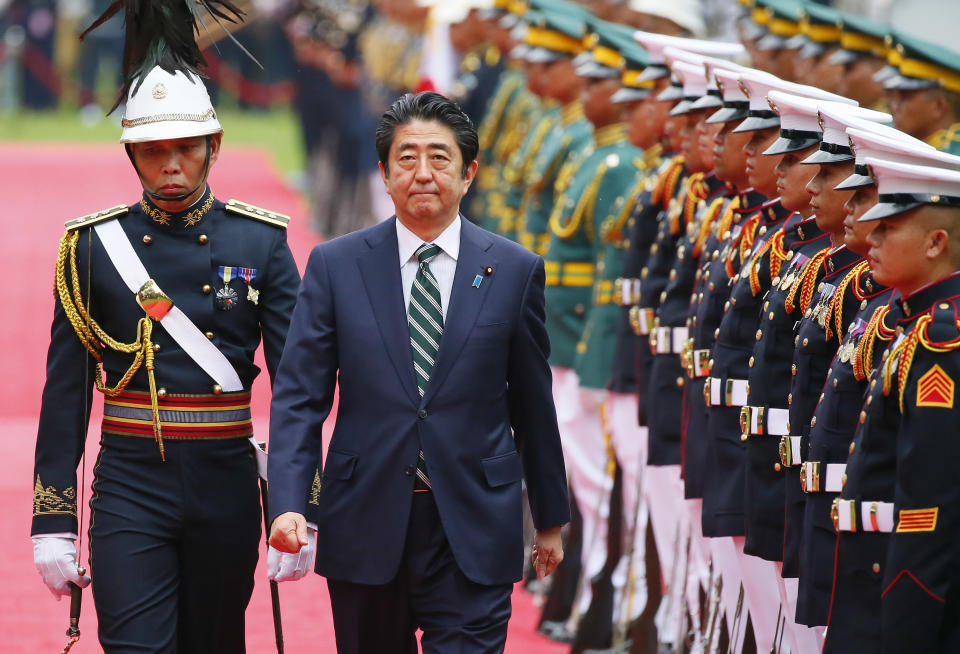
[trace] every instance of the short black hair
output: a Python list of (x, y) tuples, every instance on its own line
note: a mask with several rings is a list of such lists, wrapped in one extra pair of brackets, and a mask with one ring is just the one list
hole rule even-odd
[(396, 128), (417, 120), (439, 122), (452, 130), (463, 159), (462, 173), (465, 177), (470, 164), (477, 158), (479, 147), (477, 131), (471, 120), (455, 102), (435, 92), (426, 91), (416, 94), (408, 93), (399, 98), (382, 114), (375, 132), (375, 140), (379, 161), (388, 173), (388, 159)]

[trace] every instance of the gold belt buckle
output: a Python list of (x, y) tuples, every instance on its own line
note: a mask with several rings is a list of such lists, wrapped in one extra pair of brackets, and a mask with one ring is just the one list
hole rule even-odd
[(751, 423), (751, 407), (742, 405), (739, 420), (741, 429), (741, 433), (745, 436), (749, 436)]
[(713, 378), (707, 377), (704, 384), (703, 390), (704, 400), (707, 407), (711, 406), (711, 389)]
[(838, 497), (833, 500), (831, 507), (830, 515), (836, 531), (839, 533), (840, 529), (839, 524), (839, 508), (840, 498)]
[(817, 461), (808, 462), (811, 479), (810, 488), (809, 492), (817, 493), (821, 491), (821, 463)]
[(173, 307), (174, 303), (160, 288), (153, 279), (150, 279), (144, 283), (138, 291), (136, 297), (138, 303), (148, 316), (156, 321), (160, 321), (166, 316)]
[[(792, 456), (792, 447), (791, 438), (788, 434), (787, 436), (782, 436), (779, 445), (779, 452), (781, 463), (784, 467), (790, 467), (793, 465)], [(803, 487), (803, 483), (801, 480), (801, 484)]]
[(809, 462), (805, 462), (801, 463), (800, 470), (800, 482), (803, 493), (811, 492), (807, 490), (806, 474), (807, 469)]
[(638, 336), (642, 334), (640, 319), (640, 306), (631, 306), (628, 313), (629, 322), (634, 334)]

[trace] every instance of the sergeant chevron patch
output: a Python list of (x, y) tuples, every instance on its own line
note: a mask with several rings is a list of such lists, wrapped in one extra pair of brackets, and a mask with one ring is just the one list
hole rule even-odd
[(925, 532), (931, 532), (935, 531), (939, 507), (923, 509), (901, 510), (899, 514), (899, 520), (896, 531), (898, 533)]
[(921, 407), (931, 407), (954, 408), (954, 393), (955, 383), (947, 373), (938, 365), (934, 366), (918, 379), (916, 406)]

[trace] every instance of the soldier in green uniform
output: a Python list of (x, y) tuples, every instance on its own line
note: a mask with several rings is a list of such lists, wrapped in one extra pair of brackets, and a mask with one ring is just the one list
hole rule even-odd
[(882, 83), (875, 80), (874, 75), (884, 67), (888, 50), (884, 38), (889, 29), (887, 25), (864, 17), (847, 14), (841, 14), (838, 24), (840, 28), (840, 47), (830, 57), (831, 62), (844, 68), (836, 92), (857, 101), (863, 106), (882, 111), (886, 110)]
[(905, 133), (925, 141), (940, 150), (953, 154), (960, 154), (960, 54), (926, 41), (900, 33), (894, 33), (891, 38), (895, 43), (889, 60), (896, 62), (897, 73), (883, 82), (890, 113), (894, 116), (894, 126)]
[[(618, 307), (613, 304), (613, 281), (621, 276), (626, 197), (634, 188), (643, 152), (627, 142), (622, 106), (610, 100), (620, 85), (621, 56), (617, 50), (617, 32), (609, 24), (597, 22), (591, 27), (596, 36), (590, 59), (577, 68), (577, 74), (587, 80), (583, 95), (585, 114), (594, 126), (594, 143), (584, 152), (568, 187), (552, 209), (547, 256), (550, 265), (560, 265), (560, 285), (550, 289), (567, 315), (557, 317), (565, 323), (557, 351), (565, 358), (556, 365), (573, 365), (572, 377), (579, 383), (568, 399), (576, 404), (576, 418), (568, 423), (566, 435), (571, 459), (577, 462), (572, 468), (571, 483), (578, 495), (578, 505), (583, 521), (583, 578), (579, 607), (582, 619), (573, 648), (610, 646), (612, 609), (616, 603), (610, 578), (619, 558), (619, 541), (611, 548), (608, 539), (618, 541), (612, 530), (608, 535), (608, 516), (613, 529), (620, 529), (618, 488), (612, 484), (616, 463), (609, 439), (609, 431), (601, 416), (604, 392), (611, 370)], [(564, 285), (564, 270), (581, 268), (592, 276), (592, 283), (575, 289)]]

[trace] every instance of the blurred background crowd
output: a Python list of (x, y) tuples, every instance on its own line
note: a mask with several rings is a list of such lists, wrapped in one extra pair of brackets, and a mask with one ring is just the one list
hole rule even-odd
[[(452, 0), (433, 3), (423, 0), (238, 0), (248, 19), (233, 35), (258, 58), (263, 68), (257, 66), (217, 27), (202, 35), (213, 102), (222, 110), (256, 115), (292, 111), (300, 141), (291, 179), (309, 197), (314, 229), (329, 239), (390, 215), (389, 200), (381, 193), (372, 136), (377, 116), (401, 93), (431, 87), (457, 99), (478, 125), (503, 65), (511, 34), (468, 3)], [(110, 0), (0, 0), (0, 120), (9, 124), (33, 112), (59, 112), (90, 128), (103, 120), (113, 103), (119, 80), (123, 38), (122, 12), (81, 41), (77, 36), (110, 5)], [(942, 0), (835, 0), (837, 8), (896, 24), (899, 28), (922, 34), (927, 40), (950, 44), (952, 20), (937, 20), (960, 4)], [(702, 33), (689, 35), (736, 41), (737, 3), (720, 0), (671, 0), (677, 11), (702, 15)], [(583, 0), (597, 16), (656, 33), (673, 31), (672, 21), (637, 12), (624, 0)], [(804, 71), (770, 70), (786, 79), (802, 79)], [(824, 71), (807, 71), (824, 88)], [(122, 107), (111, 116), (115, 122), (122, 116)]]

